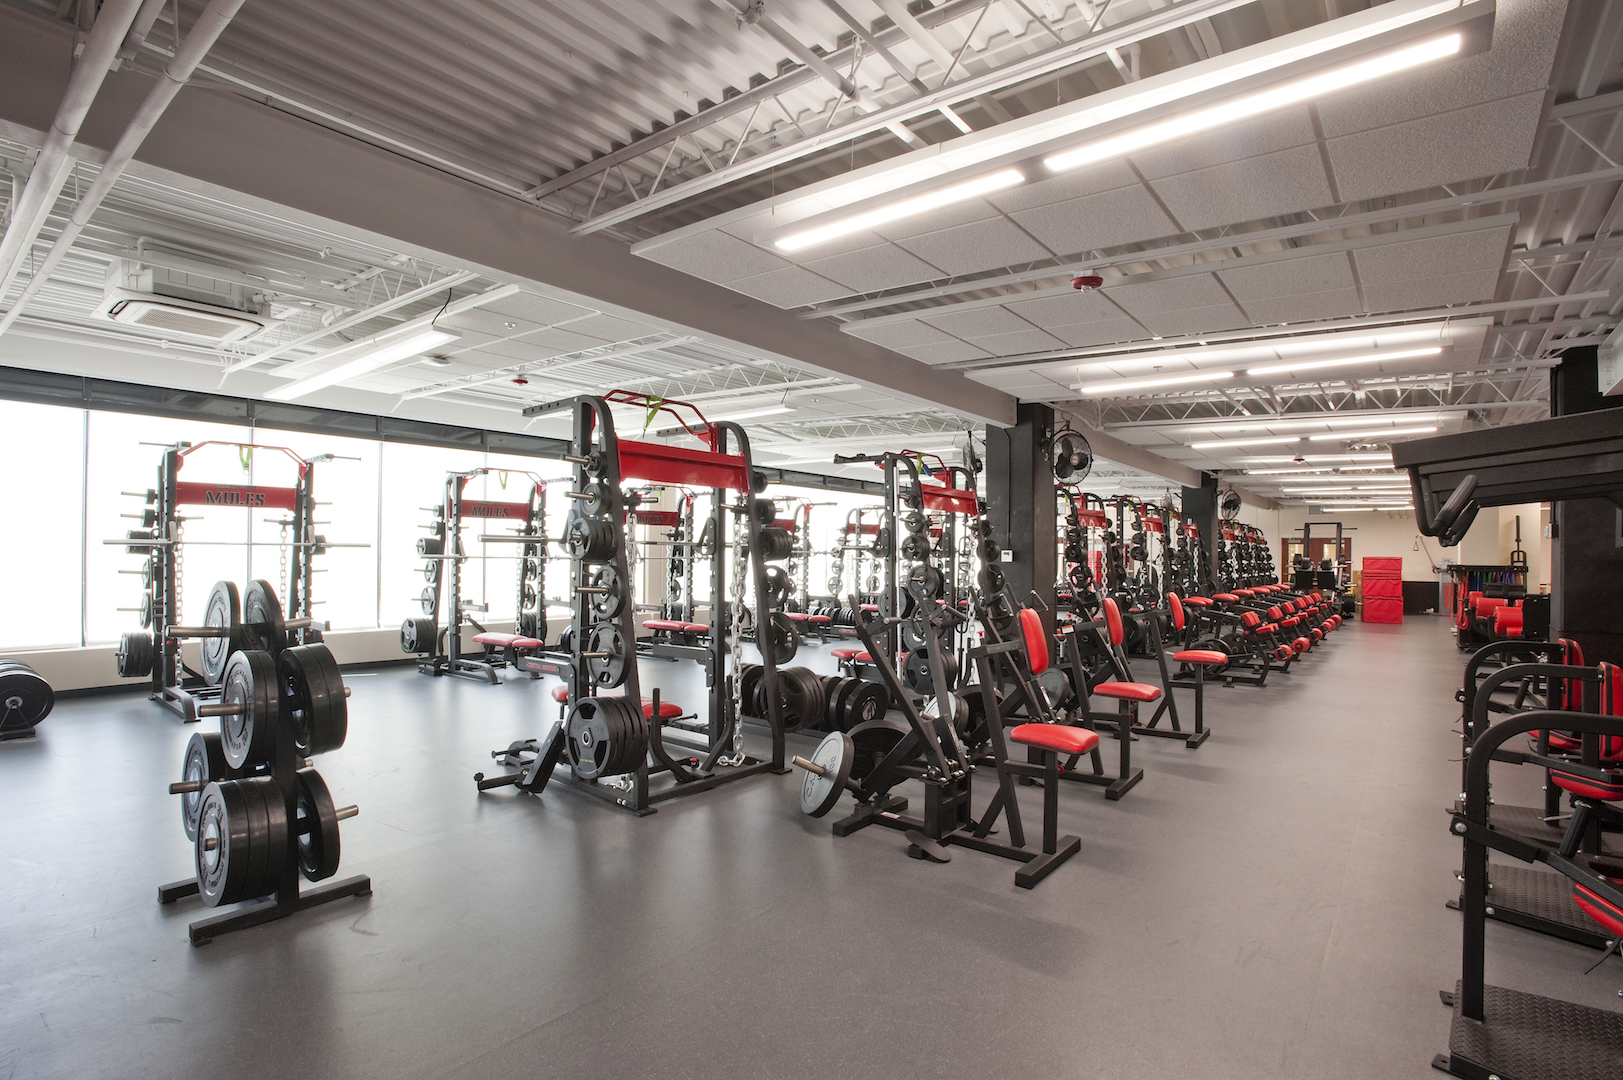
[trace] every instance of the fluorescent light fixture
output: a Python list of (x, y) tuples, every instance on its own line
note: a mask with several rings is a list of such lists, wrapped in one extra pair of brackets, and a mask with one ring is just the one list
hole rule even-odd
[(269, 391), (265, 397), (278, 400), (292, 400), (332, 385), (354, 379), (390, 364), (458, 340), (460, 333), (428, 325), (402, 336), (379, 335), (362, 343), (347, 345), (333, 352), (343, 355), (354, 354), (352, 358), (327, 370)]
[(1194, 110), (1157, 123), (1083, 145), (1045, 158), (1043, 163), (1052, 171), (1059, 172), (1104, 160), (1124, 156), (1143, 149), (1302, 102), (1460, 53), (1464, 37), (1456, 31), (1316, 76), (1312, 76), (1203, 109)]
[(1371, 506), (1354, 506), (1350, 505), (1342, 506), (1336, 506), (1329, 504), (1319, 504), (1321, 512), (1333, 512), (1338, 514), (1352, 512), (1365, 512), (1377, 509)]
[(1356, 417), (1330, 417), (1268, 420), (1264, 419), (1247, 423), (1232, 423), (1222, 422), (1184, 428), (1185, 434), (1223, 434), (1247, 430), (1304, 428), (1318, 426), (1359, 426), (1374, 422), (1378, 419), (1369, 415), (1361, 415)]
[(1189, 444), (1190, 449), (1206, 449), (1289, 443), (1301, 441), (1301, 436), (1280, 436), (1276, 437), (1253, 438), (1237, 440), (1224, 440), (1193, 443)]
[(1287, 362), (1248, 369), (1245, 373), (1249, 376), (1258, 376), (1287, 373), (1343, 365), (1361, 364), (1438, 355), (1444, 350), (1440, 347), (1400, 350), (1356, 356), (1345, 356), (1320, 360), (1297, 362)]
[[(1254, 476), (1277, 475), (1294, 475), (1299, 476), (1312, 473), (1329, 473), (1337, 471), (1335, 466), (1324, 466), (1315, 468), (1285, 469), (1247, 469), (1245, 474)], [(1303, 476), (1304, 480), (1309, 478)]]
[(1331, 455), (1314, 453), (1309, 456), (1303, 456), (1301, 462), (1294, 456), (1258, 456), (1247, 459), (1243, 464), (1285, 463), (1290, 462), (1313, 464), (1332, 461), (1383, 461), (1390, 464), (1392, 455), (1388, 452), (1370, 452), (1359, 454), (1347, 454)]
[(797, 232), (792, 232), (776, 240), (774, 246), (786, 252), (795, 252), (839, 237), (940, 208), (1023, 183), (1026, 175), (1015, 169), (1004, 169), (970, 180), (948, 186)]
[(1189, 375), (1098, 384), (1079, 385), (1074, 388), (1085, 394), (1100, 394), (1137, 389), (1202, 382), (1217, 381), (1233, 377), (1234, 372), (1224, 371), (1222, 372), (1201, 372)]
[(1376, 430), (1350, 433), (1334, 433), (1308, 436), (1310, 441), (1352, 441), (1369, 438), (1381, 438), (1393, 436), (1432, 433), (1438, 430), (1436, 426)]

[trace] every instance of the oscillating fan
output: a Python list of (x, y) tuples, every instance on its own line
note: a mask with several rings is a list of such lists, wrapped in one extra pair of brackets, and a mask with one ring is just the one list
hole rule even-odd
[(1057, 433), (1052, 441), (1050, 459), (1055, 478), (1061, 484), (1076, 484), (1089, 474), (1093, 461), (1091, 447), (1083, 435), (1073, 430), (1066, 429)]
[(1222, 520), (1231, 521), (1236, 518), (1242, 506), (1242, 499), (1234, 489), (1226, 489), (1220, 496), (1219, 507)]

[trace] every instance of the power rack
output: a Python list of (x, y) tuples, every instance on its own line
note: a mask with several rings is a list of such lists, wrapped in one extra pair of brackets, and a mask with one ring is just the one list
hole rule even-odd
[[(180, 638), (166, 631), (180, 621), (183, 583), (181, 552), (185, 544), (183, 506), (234, 507), (251, 511), (280, 509), (286, 516), (272, 521), (285, 531), (282, 541), (223, 541), (232, 544), (282, 547), (288, 556), (285, 579), (278, 584), (287, 600), (284, 616), (299, 645), (320, 641), (323, 627), (313, 619), (313, 559), (333, 547), (369, 547), (365, 543), (338, 544), (315, 532), (315, 463), (334, 459), (328, 454), (310, 460), (285, 447), (212, 440), (195, 444), (180, 442), (164, 449), (154, 489), (124, 494), (143, 499), (140, 529), (130, 530), (124, 539), (103, 541), (146, 556), (143, 570), (142, 631), (124, 633), (116, 656), (120, 677), (151, 677), (150, 697), (188, 722), (198, 721), (197, 703), (218, 700), (220, 679), (228, 656), (211, 638), (203, 640), (202, 672), (192, 670), (183, 663)], [(273, 486), (185, 479), (180, 478), (190, 456), (210, 445), (285, 454), (298, 469), (293, 486)], [(217, 626), (226, 612), (210, 611)]]
[[(475, 774), (480, 791), (508, 785), (538, 795), (554, 780), (640, 815), (653, 813), (657, 803), (756, 775), (785, 772), (784, 731), (777, 689), (779, 673), (771, 649), (763, 649), (761, 678), (772, 751), (764, 760), (745, 753), (741, 722), (742, 635), (752, 627), (769, 626), (767, 559), (786, 555), (792, 541), (761, 518), (772, 513), (770, 501), (755, 498), (766, 485), (753, 466), (747, 434), (735, 422), (708, 422), (694, 405), (616, 389), (601, 397), (585, 396), (525, 411), (528, 416), (567, 408), (573, 417), (571, 510), (564, 540), (571, 559), (574, 619), (566, 651), (522, 656), (524, 669), (564, 679), (558, 695), (564, 714), (541, 739), (516, 742), (491, 755), (508, 772), (488, 778)], [(666, 726), (665, 720), (683, 711), (662, 701), (659, 688), (644, 699), (638, 670), (633, 585), (627, 559), (628, 502), (621, 486), (629, 479), (713, 491), (710, 518), (702, 529), (714, 540), (709, 557), (713, 586), (709, 626), (693, 625), (692, 634), (705, 637), (707, 721), (701, 733)], [(619, 438), (610, 405), (636, 405), (649, 413), (668, 412), (703, 450)], [(755, 592), (753, 614), (745, 601), (746, 578)], [(656, 789), (656, 777), (671, 781)]]

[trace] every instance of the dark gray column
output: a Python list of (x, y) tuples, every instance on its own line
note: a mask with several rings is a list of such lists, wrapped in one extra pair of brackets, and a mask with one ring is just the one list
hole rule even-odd
[(1201, 545), (1205, 549), (1208, 580), (1202, 582), (1202, 588), (1208, 592), (1214, 588), (1221, 523), (1218, 502), (1218, 479), (1213, 473), (1202, 473), (1200, 487), (1182, 487), (1182, 508), (1185, 518), (1197, 525), (1200, 531)]
[[(1605, 661), (1623, 664), (1623, 633), (1619, 633), (1617, 612), (1623, 608), (1623, 512), (1609, 500), (1595, 498), (1554, 502), (1551, 509), (1555, 532), (1552, 544), (1551, 591), (1551, 637), (1571, 637), (1581, 645), (1586, 663)], [(1598, 382), (1596, 347), (1566, 350), (1559, 366), (1551, 370), (1552, 415), (1565, 415), (1623, 406), (1623, 398), (1602, 396)]]
[(1055, 483), (1047, 455), (1055, 424), (1053, 409), (1043, 404), (1021, 404), (1017, 410), (1017, 424), (1010, 428), (987, 427), (986, 481), (989, 512), (997, 542), (1013, 555), (1013, 561), (1001, 564), (1015, 598), (1024, 603), (1034, 591), (1044, 610), (1044, 619), (1052, 630), (1058, 557)]

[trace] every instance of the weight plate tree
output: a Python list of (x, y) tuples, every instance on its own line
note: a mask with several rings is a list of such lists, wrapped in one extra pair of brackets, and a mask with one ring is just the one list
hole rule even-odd
[(372, 882), (364, 874), (301, 892), (300, 876), (312, 882), (332, 877), (339, 867), (339, 821), (355, 815), (356, 807), (337, 808), (321, 775), (308, 764), (310, 756), (340, 748), (347, 730), (347, 688), (325, 643), (290, 644), (292, 634), (305, 627), (284, 625), (273, 639), (280, 603), (268, 582), (253, 583), (252, 620), (240, 626), (245, 642), (277, 644), (278, 653), (248, 647), (232, 653), (224, 666), (221, 700), (197, 705), (199, 716), (219, 716), (221, 731), (194, 733), (184, 752), (180, 779), (169, 791), (181, 796), (182, 827), (193, 848), (194, 877), (159, 887), (160, 905), (196, 895), (213, 908), (249, 901), (243, 908), (192, 922), (188, 933), (194, 945), (343, 897), (370, 895)]

